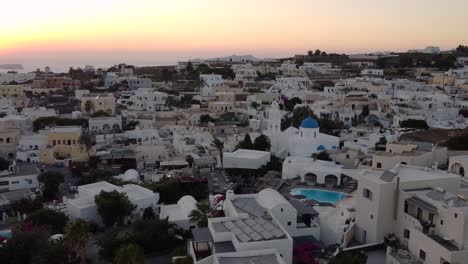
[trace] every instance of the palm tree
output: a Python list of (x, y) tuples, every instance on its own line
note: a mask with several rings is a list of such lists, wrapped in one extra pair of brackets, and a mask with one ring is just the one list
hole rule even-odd
[(118, 250), (118, 251), (114, 260), (114, 263), (119, 264), (138, 264), (143, 263), (145, 262), (144, 251), (141, 247), (135, 244), (129, 244), (121, 246)]
[(93, 103), (92, 102), (88, 100), (88, 101), (85, 102), (85, 106), (84, 107), (87, 114), (90, 115), (91, 111), (93, 107)]
[(224, 168), (223, 163), (223, 158), (224, 142), (219, 139), (215, 136), (213, 134), (213, 140), (211, 144), (211, 146), (215, 147), (219, 152), (220, 159), (221, 163), (221, 167)]
[(208, 225), (208, 215), (210, 211), (210, 207), (208, 203), (209, 202), (203, 201), (205, 202), (200, 202), (196, 204), (196, 209), (192, 210), (189, 215), (191, 223), (196, 223), (198, 227), (207, 227)]
[(66, 229), (64, 239), (65, 242), (71, 250), (76, 256), (79, 259), (79, 263), (84, 263), (85, 261), (87, 243), (90, 238), (90, 226), (88, 222), (84, 220), (80, 219), (76, 219), (76, 220), (69, 224)]
[(89, 160), (90, 158), (90, 149), (92, 148), (93, 144), (92, 138), (88, 131), (83, 131), (83, 132), (80, 136), (79, 140), (80, 144), (84, 146), (86, 149), (88, 157)]

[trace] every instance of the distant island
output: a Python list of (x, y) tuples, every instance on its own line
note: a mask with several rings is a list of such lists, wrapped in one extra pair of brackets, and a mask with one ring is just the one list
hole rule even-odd
[(20, 64), (0, 64), (0, 69), (13, 70), (22, 70), (24, 69), (22, 65)]

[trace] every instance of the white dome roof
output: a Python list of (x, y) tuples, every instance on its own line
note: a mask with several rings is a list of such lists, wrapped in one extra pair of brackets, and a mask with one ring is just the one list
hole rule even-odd
[(127, 170), (124, 174), (124, 178), (127, 180), (134, 179), (138, 179), (139, 177), (139, 172), (134, 169), (131, 169)]

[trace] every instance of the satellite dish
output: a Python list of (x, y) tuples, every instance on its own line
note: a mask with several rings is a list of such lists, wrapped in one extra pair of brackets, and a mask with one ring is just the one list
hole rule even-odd
[(451, 207), (454, 205), (454, 201), (453, 200), (449, 200), (448, 202), (448, 206)]

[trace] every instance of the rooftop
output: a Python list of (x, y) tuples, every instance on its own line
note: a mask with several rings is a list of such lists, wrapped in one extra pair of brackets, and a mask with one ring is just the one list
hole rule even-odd
[[(361, 171), (360, 176), (364, 177), (369, 180), (379, 183), (396, 182), (396, 177), (400, 177), (400, 182), (421, 181), (427, 180), (448, 179), (458, 179), (459, 176), (441, 170), (424, 167), (413, 166), (400, 164), (397, 164), (394, 168), (388, 171), (381, 171), (377, 170), (367, 169)], [(394, 175), (391, 177), (386, 177), (389, 175)]]
[(267, 255), (253, 256), (231, 257), (222, 256), (224, 257), (218, 257), (218, 263), (221, 264), (239, 264), (243, 263), (248, 264), (281, 264), (281, 262), (280, 262), (275, 254), (271, 254)]
[(49, 132), (52, 133), (81, 133), (82, 129), (82, 127), (80, 126), (58, 126), (50, 128)]
[(245, 149), (239, 149), (234, 152), (226, 152), (224, 153), (224, 157), (235, 157), (239, 158), (258, 159), (263, 157), (266, 155), (270, 155), (270, 152), (253, 150)]
[(319, 128), (319, 126), (316, 120), (309, 116), (310, 117), (308, 117), (302, 121), (301, 126), (303, 128)]
[(286, 238), (286, 234), (281, 229), (274, 221), (267, 210), (259, 204), (255, 198), (236, 198), (232, 203), (239, 212), (247, 214), (249, 217), (247, 218), (217, 222), (213, 222), (213, 227), (216, 232), (232, 232), (240, 242), (248, 242), (270, 240), (282, 239)]

